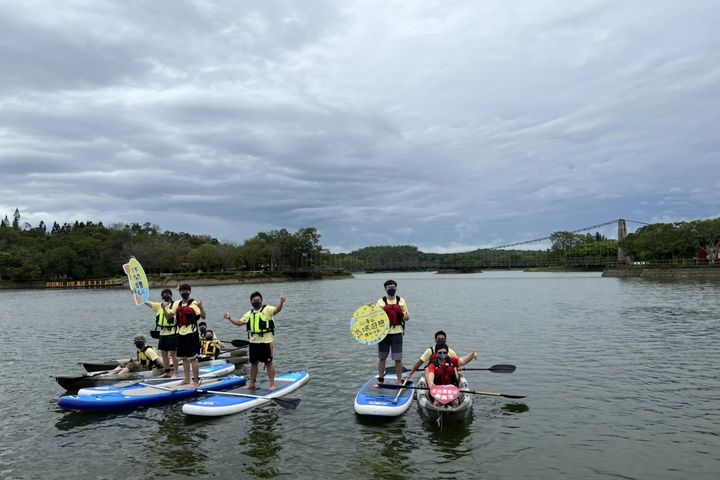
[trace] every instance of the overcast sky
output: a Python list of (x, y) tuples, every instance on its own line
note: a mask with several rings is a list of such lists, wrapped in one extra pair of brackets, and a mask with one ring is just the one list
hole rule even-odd
[(720, 217), (720, 3), (716, 0), (531, 0), (343, 1), (339, 0), (187, 1), (0, 1), (0, 216), (10, 216), (19, 207), (23, 222), (152, 222), (164, 230), (206, 234), (238, 244), (262, 231), (316, 227), (323, 245), (336, 253), (373, 245), (415, 245), (425, 252), (461, 251), (518, 242), (623, 218), (649, 223)]

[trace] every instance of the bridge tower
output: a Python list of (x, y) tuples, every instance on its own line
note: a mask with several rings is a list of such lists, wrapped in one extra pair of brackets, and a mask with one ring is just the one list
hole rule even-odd
[[(626, 222), (624, 219), (618, 219), (618, 242), (622, 241), (627, 237), (627, 233)], [(619, 264), (627, 263), (627, 259), (623, 250), (621, 247), (618, 247), (617, 256), (617, 260)]]

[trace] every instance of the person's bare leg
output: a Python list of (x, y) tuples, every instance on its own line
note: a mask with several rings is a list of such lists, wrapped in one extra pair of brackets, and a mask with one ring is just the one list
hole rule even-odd
[(179, 374), (179, 364), (176, 350), (174, 350), (170, 352), (171, 362), (172, 360), (173, 370), (171, 376), (171, 378), (177, 378)]
[(190, 384), (190, 376), (191, 372), (190, 361), (188, 358), (183, 358), (184, 376), (184, 378), (180, 385)]
[(252, 365), (251, 363), (250, 374), (250, 378), (247, 385), (246, 386), (247, 389), (254, 389), (256, 385), (255, 384), (256, 379), (258, 374), (258, 363), (253, 363)]
[(276, 372), (274, 362), (270, 362), (267, 366), (267, 373), (269, 381), (269, 385), (268, 389), (269, 391), (273, 391), (276, 389), (274, 381)]
[(200, 385), (199, 372), (199, 365), (197, 357), (190, 360), (190, 361), (193, 377), (192, 375), (192, 380), (189, 386), (193, 387), (197, 387)]

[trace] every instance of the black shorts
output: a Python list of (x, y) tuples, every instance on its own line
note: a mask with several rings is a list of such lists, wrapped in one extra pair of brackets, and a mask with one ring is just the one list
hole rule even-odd
[(197, 331), (182, 335), (178, 335), (178, 340), (177, 357), (182, 358), (193, 359), (197, 357), (200, 349), (200, 344), (198, 332)]
[(179, 334), (175, 333), (170, 335), (160, 335), (158, 343), (158, 350), (165, 351), (176, 351), (178, 348), (179, 338)]
[(252, 364), (256, 364), (260, 362), (267, 364), (272, 362), (273, 360), (271, 343), (249, 343), (249, 362)]

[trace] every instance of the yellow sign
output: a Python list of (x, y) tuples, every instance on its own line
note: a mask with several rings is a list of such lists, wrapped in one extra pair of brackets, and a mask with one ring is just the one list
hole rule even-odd
[(365, 305), (357, 309), (353, 314), (350, 326), (352, 335), (358, 343), (365, 345), (370, 345), (378, 343), (387, 335), (389, 328), (389, 319), (386, 313), (381, 307)]
[(132, 256), (127, 263), (123, 265), (123, 269), (127, 275), (130, 289), (133, 293), (135, 304), (140, 305), (147, 301), (149, 297), (149, 286), (146, 275), (139, 261)]

